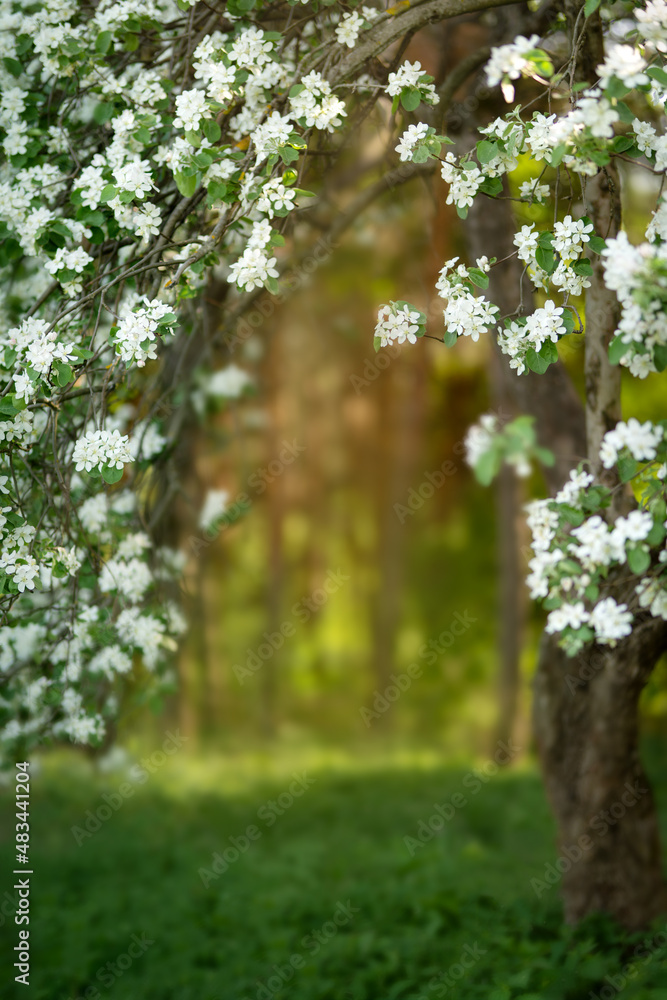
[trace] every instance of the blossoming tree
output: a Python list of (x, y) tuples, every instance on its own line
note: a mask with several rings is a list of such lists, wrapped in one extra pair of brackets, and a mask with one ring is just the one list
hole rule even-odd
[[(537, 732), (546, 779), (565, 847), (590, 834), (591, 846), (563, 882), (570, 919), (600, 908), (635, 926), (664, 906), (657, 826), (651, 795), (644, 791), (602, 838), (589, 830), (589, 816), (614, 806), (644, 778), (637, 752), (637, 698), (666, 642), (667, 620), (664, 477), (667, 470), (667, 424), (620, 420), (620, 365), (640, 379), (667, 367), (667, 204), (659, 198), (643, 244), (634, 247), (621, 228), (620, 165), (665, 177), (667, 146), (662, 117), (667, 94), (667, 2), (548, 0), (541, 5), (492, 0), (420, 0), (391, 7), (294, 0), (90, 0), (0, 0), (2, 60), (0, 64), (0, 273), (3, 291), (0, 343), (0, 603), (1, 741), (7, 759), (51, 738), (100, 742), (132, 677), (149, 686), (169, 682), (169, 655), (185, 625), (175, 599), (184, 555), (165, 545), (159, 522), (173, 493), (162, 488), (192, 383), (216, 335), (234, 345), (233, 323), (256, 296), (280, 292), (280, 261), (289, 260), (294, 223), (326, 204), (327, 170), (350, 148), (355, 129), (372, 114), (387, 145), (378, 176), (331, 225), (338, 234), (378, 193), (438, 169), (462, 221), (481, 204), (517, 203), (510, 255), (518, 298), (512, 311), (499, 305), (508, 261), (491, 244), (471, 263), (445, 262), (435, 289), (443, 301), (444, 327), (429, 332), (453, 349), (459, 337), (495, 339), (518, 385), (530, 370), (552, 385), (561, 341), (585, 340), (586, 441), (551, 498), (530, 505), (534, 550), (529, 587), (549, 611), (536, 691)], [(526, 33), (499, 40), (490, 52), (461, 60), (439, 89), (417, 61), (403, 60), (406, 44), (426, 24), (513, 8)], [(488, 483), (506, 460), (523, 473), (531, 461), (552, 462), (538, 411), (537, 431), (522, 417), (502, 428), (486, 417), (469, 436), (470, 459), (481, 481)], [(464, 149), (443, 133), (441, 108), (484, 61), (487, 84), (507, 103)], [(375, 346), (415, 341), (426, 332), (426, 316), (405, 300), (380, 307)], [(202, 340), (202, 288), (215, 280), (224, 307), (223, 328)], [(224, 502), (216, 495), (205, 506), (201, 523), (224, 516)], [(522, 224), (520, 212), (543, 205), (542, 224)], [(515, 87), (527, 88), (528, 107), (516, 102)], [(238, 391), (238, 377), (213, 376)], [(358, 175), (374, 176), (364, 160)]]
[[(541, 400), (537, 386), (514, 394), (537, 418), (537, 439), (532, 419), (523, 416), (501, 428), (494, 416), (486, 416), (468, 434), (468, 456), (481, 483), (489, 483), (505, 462), (527, 475), (532, 457), (545, 464), (554, 495), (528, 505), (533, 552), (528, 580), (531, 596), (549, 611), (535, 684), (535, 732), (549, 794), (559, 823), (566, 916), (574, 920), (591, 911), (606, 910), (633, 927), (666, 908), (657, 819), (637, 749), (637, 700), (667, 642), (666, 512), (667, 422), (622, 421), (620, 367), (640, 380), (667, 367), (664, 277), (667, 207), (660, 196), (667, 141), (660, 130), (664, 105), (667, 4), (615, 4), (610, 11), (593, 1), (559, 4), (550, 34), (522, 36), (493, 47), (485, 67), (488, 85), (500, 87), (508, 111), (482, 127), (461, 154), (441, 157), (441, 174), (449, 186), (448, 200), (464, 219), (476, 212), (473, 231), (494, 235), (471, 267), (454, 259), (444, 264), (436, 289), (444, 301), (444, 343), (453, 348), (459, 337), (491, 336), (519, 380), (534, 372), (548, 382)], [(656, 174), (656, 204), (642, 244), (634, 247), (623, 230), (620, 169)], [(577, 418), (578, 400), (563, 389), (564, 372), (549, 380), (561, 340), (565, 349), (580, 337), (584, 344), (585, 427), (563, 437), (553, 425)], [(426, 317), (407, 302), (386, 306), (379, 313), (376, 345), (415, 340), (426, 332)], [(510, 197), (518, 203), (511, 241), (480, 219), (479, 199)], [(397, 150), (402, 157), (437, 140), (419, 126), (405, 132)], [(515, 84), (523, 76), (534, 80), (530, 113), (515, 105)], [(521, 224), (522, 201), (547, 206), (539, 224)], [(576, 451), (551, 455), (542, 446), (555, 441)], [(514, 281), (515, 297), (509, 306), (507, 284)]]

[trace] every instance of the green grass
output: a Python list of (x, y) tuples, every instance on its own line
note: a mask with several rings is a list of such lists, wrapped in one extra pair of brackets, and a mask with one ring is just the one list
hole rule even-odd
[[(85, 996), (113, 1000), (380, 1000), (452, 997), (484, 1000), (585, 1000), (605, 987), (605, 976), (622, 976), (629, 942), (606, 920), (594, 919), (574, 930), (563, 927), (557, 886), (538, 899), (530, 885), (554, 858), (554, 831), (538, 777), (531, 762), (522, 761), (490, 778), (475, 794), (469, 770), (483, 762), (446, 765), (433, 753), (367, 752), (363, 754), (282, 752), (200, 759), (177, 753), (79, 847), (70, 831), (103, 803), (103, 792), (116, 792), (125, 774), (95, 775), (80, 758), (52, 758), (34, 783), (31, 820), (32, 884), (30, 932), (32, 963), (30, 988), (13, 984), (11, 971), (17, 929), (9, 917), (2, 928), (3, 999), (60, 1000)], [(624, 1000), (667, 1000), (666, 948), (657, 949), (622, 990)], [(468, 799), (438, 835), (411, 855), (404, 840), (458, 791)], [(212, 867), (212, 855), (230, 846), (228, 837), (243, 837), (251, 824), (262, 834), (206, 888), (197, 870)], [(270, 825), (261, 807), (289, 789), (292, 771), (305, 772), (316, 781)], [(11, 802), (3, 792), (0, 871), (9, 890), (13, 866)], [(117, 978), (97, 971), (126, 954), (134, 934), (154, 942)]]

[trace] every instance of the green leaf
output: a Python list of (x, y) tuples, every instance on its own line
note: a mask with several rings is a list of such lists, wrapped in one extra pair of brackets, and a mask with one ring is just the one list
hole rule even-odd
[(594, 149), (589, 151), (588, 155), (593, 162), (599, 166), (604, 166), (610, 163), (610, 156), (606, 150), (598, 150)]
[(106, 220), (104, 213), (98, 210), (92, 210), (88, 208), (80, 208), (76, 214), (76, 220), (84, 223), (88, 225), (102, 226)]
[(418, 88), (409, 87), (401, 91), (400, 99), (402, 106), (408, 111), (415, 111), (421, 102), (421, 94)]
[(486, 177), (478, 189), (487, 195), (494, 197), (502, 192), (503, 187), (501, 177)]
[(96, 105), (93, 112), (93, 119), (97, 125), (103, 125), (112, 118), (115, 112), (115, 108), (113, 104), (107, 103), (101, 103)]
[(479, 142), (478, 141), (476, 149), (478, 161), (482, 164), (487, 164), (497, 156), (498, 156), (500, 151), (498, 145), (495, 143), (487, 140), (483, 140)]
[(226, 183), (221, 181), (211, 181), (208, 186), (208, 196), (211, 203), (224, 199), (228, 188)]
[(56, 220), (49, 224), (49, 232), (56, 232), (65, 237), (71, 240), (72, 236), (72, 232), (61, 220)]
[(549, 364), (554, 363), (558, 360), (558, 350), (556, 344), (547, 339), (538, 352), (539, 356), (546, 360)]
[(425, 146), (419, 146), (412, 152), (412, 161), (419, 164), (424, 163), (428, 161), (431, 155), (429, 149)]
[(254, 8), (256, 0), (228, 0), (227, 8), (230, 14), (235, 17), (241, 17)]
[(560, 144), (554, 148), (554, 149), (550, 156), (546, 157), (547, 161), (551, 167), (555, 167), (560, 164), (566, 151), (566, 144)]
[(620, 456), (617, 463), (620, 477), (623, 482), (627, 482), (635, 476), (639, 468), (639, 464), (632, 456)]
[(532, 347), (526, 352), (526, 363), (529, 369), (539, 374), (543, 374), (548, 369), (550, 362), (541, 357)]
[(589, 488), (587, 492), (581, 498), (582, 507), (589, 511), (594, 511), (608, 506), (609, 504), (611, 495), (609, 490), (605, 487), (599, 486), (594, 486)]
[(574, 263), (573, 268), (575, 274), (587, 277), (592, 276), (593, 272), (592, 266), (588, 258), (582, 258)]
[[(605, 93), (613, 99), (619, 99), (627, 95), (631, 89), (621, 80), (614, 76), (612, 76), (605, 88)], [(615, 149), (615, 143), (613, 145)]]
[(667, 345), (656, 345), (654, 348), (653, 355), (654, 363), (658, 371), (661, 372), (667, 367)]
[(299, 157), (299, 151), (290, 146), (282, 146), (279, 151), (280, 158), (284, 164), (289, 165), (292, 163), (297, 161)]
[(179, 191), (181, 195), (188, 198), (193, 196), (197, 188), (197, 174), (193, 174), (192, 176), (187, 176), (183, 171), (175, 171), (174, 176)]
[(576, 630), (573, 630), (572, 635), (580, 640), (587, 641), (593, 638), (595, 634), (593, 630), (585, 625)]
[(20, 412), (14, 405), (11, 399), (5, 398), (0, 401), (0, 420), (7, 420), (12, 419)]
[(590, 17), (598, 8), (600, 6), (601, 0), (586, 0), (584, 8), (584, 12), (586, 17)]
[(599, 254), (605, 249), (607, 245), (605, 240), (598, 236), (592, 235), (588, 243), (588, 248), (594, 252), (594, 253)]
[(623, 342), (623, 340), (619, 337), (615, 337), (611, 342), (608, 349), (609, 362), (613, 365), (617, 365), (623, 356), (628, 352), (630, 345)]
[(490, 484), (500, 468), (500, 456), (496, 448), (492, 448), (481, 455), (474, 467), (474, 474), (479, 483), (486, 486)]
[(221, 136), (221, 128), (217, 121), (208, 119), (203, 121), (202, 129), (207, 140), (212, 144), (214, 144), (220, 140)]
[(143, 145), (148, 145), (151, 141), (151, 135), (150, 130), (146, 127), (142, 125), (134, 134), (134, 138)]
[(109, 484), (114, 484), (120, 481), (123, 475), (124, 470), (107, 465), (102, 467), (101, 474), (104, 481)]
[(468, 214), (468, 206), (461, 206), (456, 205), (456, 209), (458, 217), (462, 219), (466, 219)]
[(58, 386), (65, 387), (73, 380), (74, 376), (73, 370), (68, 364), (60, 362), (53, 363), (57, 373)]
[(557, 264), (554, 252), (552, 250), (543, 248), (538, 246), (535, 255), (536, 263), (545, 271), (549, 274), (551, 274), (557, 269)]
[(546, 249), (552, 249), (553, 241), (555, 237), (553, 232), (549, 231), (544, 231), (539, 234), (538, 240), (538, 247)]
[(628, 105), (621, 101), (618, 101), (616, 105), (616, 109), (619, 114), (621, 121), (626, 124), (631, 124), (635, 121), (637, 116), (632, 112)]
[(454, 331), (446, 330), (444, 336), (444, 342), (445, 346), (450, 347), (454, 346), (457, 342), (458, 338), (458, 334)]
[(535, 450), (535, 454), (538, 460), (544, 465), (548, 467), (554, 467), (556, 459), (554, 454), (549, 448), (537, 447)]
[(617, 135), (612, 142), (612, 149), (617, 153), (623, 152), (631, 148), (634, 144), (634, 139), (629, 136)]
[(3, 57), (3, 63), (8, 72), (15, 78), (20, 77), (23, 71), (22, 64), (18, 61), (9, 57)]
[(663, 85), (667, 85), (667, 72), (662, 68), (658, 66), (649, 66), (646, 70), (646, 74), (651, 78), (655, 79)]
[[(664, 520), (664, 501), (661, 501), (663, 510), (661, 510), (662, 518), (654, 523), (649, 533), (646, 538), (646, 542), (653, 547), (660, 545), (664, 539), (666, 532), (661, 521)], [(653, 515), (656, 516), (656, 512), (652, 511)]]
[(647, 570), (651, 562), (651, 557), (650, 552), (645, 547), (640, 545), (635, 548), (629, 549), (627, 553), (628, 564), (631, 570), (636, 574), (641, 575)]
[(667, 504), (662, 497), (653, 497), (649, 503), (649, 509), (657, 523), (649, 534), (648, 538), (650, 545), (659, 544), (652, 540), (652, 534), (656, 527), (662, 527), (667, 517)]
[(471, 268), (469, 271), (469, 277), (473, 284), (480, 288), (485, 289), (489, 287), (489, 278), (488, 274), (477, 268)]
[(104, 55), (108, 52), (111, 47), (113, 37), (111, 31), (102, 31), (97, 37), (95, 44), (95, 48), (97, 52)]
[(33, 40), (31, 36), (27, 34), (21, 34), (16, 39), (16, 51), (19, 56), (23, 55), (33, 47)]
[(113, 185), (109, 183), (102, 191), (100, 197), (100, 203), (105, 204), (115, 198), (117, 194), (117, 188)]
[(585, 515), (582, 511), (567, 504), (559, 504), (558, 509), (563, 515), (567, 522), (576, 527), (580, 526), (583, 523)]

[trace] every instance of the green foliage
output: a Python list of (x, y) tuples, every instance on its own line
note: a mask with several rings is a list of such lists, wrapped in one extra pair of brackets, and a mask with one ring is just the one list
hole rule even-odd
[[(91, 984), (108, 1000), (256, 1000), (266, 982), (296, 954), (304, 955), (305, 965), (271, 995), (276, 1000), (430, 1000), (440, 995), (430, 984), (457, 963), (467, 947), (478, 947), (478, 959), (455, 985), (455, 1000), (583, 1000), (605, 988), (605, 977), (621, 975), (634, 947), (651, 933), (628, 937), (606, 919), (594, 918), (573, 929), (563, 925), (557, 884), (537, 896), (530, 879), (542, 880), (547, 865), (555, 864), (554, 831), (538, 776), (531, 765), (500, 772), (474, 792), (462, 782), (483, 759), (454, 767), (406, 754), (391, 757), (367, 746), (339, 756), (341, 767), (327, 771), (303, 747), (289, 759), (276, 754), (243, 755), (221, 761), (186, 761), (174, 756), (79, 847), (70, 833), (126, 779), (122, 772), (94, 780), (80, 762), (48, 771), (48, 783), (35, 782), (31, 815), (31, 844), (35, 859), (31, 901), (31, 1000), (79, 998)], [(623, 1000), (665, 1000), (665, 949), (657, 948), (623, 989)], [(206, 889), (197, 872), (254, 822), (263, 836)], [(462, 788), (469, 799), (439, 833), (411, 856), (403, 840)], [(258, 807), (286, 791), (293, 771), (305, 770), (316, 783), (269, 828), (257, 816)], [(95, 979), (97, 970), (126, 952), (134, 933), (155, 943), (106, 989)], [(312, 937), (348, 899), (359, 912), (316, 951)], [(12, 969), (14, 936), (8, 923), (0, 945), (4, 970)], [(6, 977), (3, 1000), (18, 1000), (29, 992)], [(7, 835), (1, 857), (4, 872), (13, 869), (12, 850)], [(2, 807), (6, 834), (12, 815), (4, 792)]]
[[(489, 439), (487, 447), (479, 455), (474, 465), (475, 478), (483, 485), (489, 485), (498, 473), (504, 462), (529, 472), (529, 462), (534, 459), (548, 466), (554, 465), (554, 455), (547, 449), (537, 445), (533, 416), (519, 416), (500, 428), (489, 431)], [(556, 350), (555, 346), (548, 341), (539, 353), (529, 349), (527, 356), (527, 362), (532, 369), (539, 372), (545, 371), (550, 362), (543, 357), (546, 348)]]

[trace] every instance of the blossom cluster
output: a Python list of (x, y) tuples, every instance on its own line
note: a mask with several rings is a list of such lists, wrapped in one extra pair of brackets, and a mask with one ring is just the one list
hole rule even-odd
[(399, 101), (406, 110), (413, 110), (422, 102), (432, 106), (439, 103), (439, 97), (436, 92), (432, 77), (423, 70), (420, 62), (411, 63), (406, 61), (394, 72), (390, 72), (385, 90), (386, 94), (394, 99), (394, 106), (397, 107)]
[[(601, 644), (613, 645), (631, 633), (636, 614), (646, 608), (653, 616), (667, 618), (667, 586), (666, 507), (662, 492), (647, 478), (646, 507), (609, 519), (606, 514), (611, 498), (608, 488), (595, 484), (592, 474), (582, 470), (571, 473), (570, 479), (552, 500), (537, 500), (528, 505), (528, 524), (532, 532), (533, 557), (530, 562), (529, 589), (533, 598), (541, 601), (548, 610), (547, 631), (559, 635), (561, 644), (571, 654), (578, 652), (586, 642), (593, 640)], [(638, 463), (664, 462), (667, 452), (663, 425), (641, 424), (632, 418), (626, 423), (620, 423), (603, 438), (600, 456), (606, 468), (617, 466), (622, 480), (637, 472)], [(624, 585), (627, 595), (624, 603), (608, 592), (614, 585), (616, 570), (624, 566), (634, 577), (634, 583)]]
[[(262, 11), (230, 7), (212, 22), (207, 6), (166, 0), (109, 0), (83, 5), (67, 0), (0, 0), (3, 38), (0, 72), (0, 317), (0, 607), (12, 613), (0, 632), (0, 671), (8, 673), (0, 707), (0, 756), (19, 746), (22, 754), (48, 736), (96, 743), (133, 686), (126, 681), (140, 663), (155, 675), (155, 686), (169, 682), (169, 657), (184, 626), (175, 604), (183, 562), (180, 554), (158, 548), (142, 530), (162, 489), (174, 435), (172, 416), (200, 377), (162, 350), (168, 335), (189, 332), (201, 313), (191, 305), (213, 268), (237, 291), (278, 290), (275, 248), (285, 244), (281, 223), (309, 193), (296, 187), (309, 145), (337, 140), (359, 86), (380, 93), (386, 84), (365, 73), (340, 87), (321, 48), (347, 58), (381, 12), (371, 5), (341, 14), (333, 7), (304, 11), (297, 30), (287, 36), (268, 29)], [(432, 80), (418, 64), (404, 63), (387, 84), (405, 104), (437, 101)], [(215, 400), (237, 398), (252, 380), (231, 366), (201, 384), (202, 412)]]
[(498, 335), (498, 343), (503, 354), (509, 357), (509, 366), (520, 375), (530, 368), (537, 371), (544, 370), (549, 363), (557, 359), (557, 351), (555, 347), (559, 339), (568, 332), (568, 324), (571, 324), (571, 315), (562, 307), (557, 307), (553, 301), (547, 300), (543, 307), (537, 309), (527, 317), (509, 321)]
[(407, 342), (414, 344), (425, 331), (426, 318), (424, 314), (404, 302), (393, 302), (389, 305), (385, 305), (380, 308), (375, 329), (374, 341), (376, 350), (380, 347), (385, 347), (393, 343), (402, 344)]
[(631, 245), (625, 233), (621, 232), (617, 238), (609, 241), (602, 255), (606, 285), (616, 293), (622, 308), (620, 320), (610, 350), (610, 359), (627, 367), (634, 376), (643, 378), (652, 373), (663, 370), (667, 365), (667, 314), (665, 310), (667, 295), (667, 257), (662, 244)]
[(472, 291), (474, 287), (487, 287), (490, 262), (483, 258), (478, 260), (476, 268), (468, 269), (463, 263), (456, 266), (459, 258), (455, 257), (447, 261), (441, 270), (436, 286), (439, 296), (447, 302), (443, 311), (445, 330), (445, 343), (454, 343), (459, 336), (467, 336), (476, 342), (481, 334), (494, 324), (499, 308), (491, 303), (481, 294), (477, 295)]
[(511, 43), (495, 47), (485, 68), (487, 80), (490, 86), (502, 85), (503, 93), (507, 102), (514, 99), (514, 88), (511, 82), (525, 75), (539, 78), (538, 73), (542, 76), (550, 76), (554, 70), (546, 53), (538, 48), (539, 36), (534, 34), (528, 38), (520, 35)]

